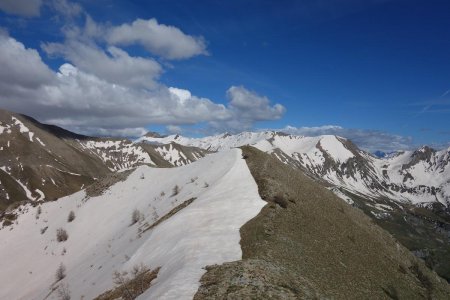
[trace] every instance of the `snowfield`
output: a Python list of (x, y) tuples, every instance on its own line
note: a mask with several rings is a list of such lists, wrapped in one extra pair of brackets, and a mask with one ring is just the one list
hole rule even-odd
[[(0, 229), (0, 280), (1, 284), (0, 299), (51, 299), (57, 299), (56, 292), (49, 294), (55, 282), (55, 272), (62, 262), (67, 269), (67, 276), (59, 283), (67, 283), (73, 299), (91, 299), (114, 287), (112, 276), (114, 271), (128, 271), (135, 265), (142, 263), (153, 269), (161, 267), (157, 278), (152, 285), (139, 299), (191, 299), (198, 289), (201, 276), (205, 273), (204, 266), (242, 259), (239, 229), (248, 221), (257, 215), (266, 202), (260, 199), (256, 184), (238, 148), (210, 155), (189, 165), (176, 168), (164, 169), (140, 166), (125, 181), (117, 183), (99, 197), (87, 198), (84, 190), (54, 202), (49, 202), (41, 205), (42, 213), (37, 217), (38, 208), (30, 205), (23, 208), (15, 224)], [(177, 206), (194, 197), (193, 202), (152, 229), (142, 232)], [(70, 237), (64, 242), (56, 242), (56, 232), (57, 228), (64, 228)], [(142, 221), (131, 225), (131, 215), (136, 208), (142, 213)], [(67, 218), (70, 211), (74, 211), (76, 219), (69, 223)]]

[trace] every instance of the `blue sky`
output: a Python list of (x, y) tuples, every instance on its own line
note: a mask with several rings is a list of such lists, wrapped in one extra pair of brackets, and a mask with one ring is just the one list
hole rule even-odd
[[(450, 48), (450, 3), (446, 1), (383, 0), (261, 1), (252, 0), (230, 1), (172, 0), (156, 1), (111, 1), (107, 0), (70, 2), (61, 0), (36, 1), (38, 9), (27, 7), (31, 2), (14, 1), (17, 7), (0, 7), (0, 26), (8, 37), (38, 52), (43, 63), (56, 74), (62, 64), (69, 63), (79, 71), (128, 88), (152, 90), (152, 97), (160, 97), (162, 103), (169, 92), (160, 90), (167, 86), (190, 91), (198, 106), (186, 107), (176, 102), (178, 113), (171, 118), (149, 116), (147, 125), (144, 113), (138, 114), (136, 123), (126, 121), (134, 115), (119, 117), (115, 125), (109, 116), (100, 125), (105, 125), (100, 134), (130, 132), (134, 127), (196, 135), (206, 133), (267, 128), (282, 129), (288, 125), (291, 132), (303, 134), (335, 133), (351, 138), (364, 148), (390, 150), (426, 144), (438, 146), (447, 145), (450, 138)], [(75, 56), (80, 42), (105, 52), (109, 58), (115, 55), (108, 52), (108, 47), (115, 47), (132, 58), (140, 57), (156, 63), (141, 72), (155, 84), (138, 85), (112, 75), (113, 66), (103, 73), (90, 62)], [(146, 31), (131, 41), (114, 30), (126, 23), (137, 33), (139, 25), (132, 26), (137, 19), (144, 21), (155, 20), (158, 25), (171, 26), (193, 40), (196, 48), (186, 55), (180, 54), (185, 44), (170, 43), (163, 50), (154, 48), (155, 42), (145, 37)], [(83, 119), (84, 110), (75, 107), (73, 103), (57, 103), (53, 111), (34, 107), (35, 117), (83, 132), (93, 132), (98, 123)], [(86, 16), (110, 38), (86, 37)], [(22, 110), (19, 104), (13, 105), (6, 92), (2, 105), (9, 109)], [(195, 112), (224, 116), (211, 118), (196, 115)], [(89, 117), (102, 119), (107, 112), (101, 111)], [(160, 51), (177, 51), (175, 56)], [(184, 108), (189, 118), (180, 117)], [(168, 112), (174, 112), (174, 107), (167, 105)], [(41, 106), (48, 108), (50, 104), (41, 102)], [(26, 105), (21, 112), (29, 113)], [(111, 64), (120, 60), (113, 57)], [(94, 105), (84, 103), (92, 110)], [(75, 38), (73, 31), (79, 29)], [(112, 116), (118, 112), (111, 109)]]

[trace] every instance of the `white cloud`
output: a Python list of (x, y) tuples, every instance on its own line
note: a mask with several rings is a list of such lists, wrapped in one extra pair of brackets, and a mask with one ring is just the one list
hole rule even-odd
[[(64, 43), (43, 43), (42, 48), (49, 56), (61, 56), (81, 70), (95, 75), (112, 83), (131, 87), (152, 89), (158, 86), (157, 81), (163, 70), (161, 65), (152, 58), (131, 56), (125, 51), (113, 45), (136, 43), (141, 44), (155, 54), (168, 58), (186, 58), (206, 52), (203, 39), (190, 36), (185, 34), (175, 27), (158, 24), (154, 19), (148, 21), (137, 20), (130, 25), (126, 24), (114, 27), (109, 24), (98, 24), (90, 16), (86, 15), (84, 27), (66, 25), (63, 29), (65, 39)], [(105, 38), (112, 43), (104, 49), (103, 45)], [(123, 38), (119, 38), (123, 34)]]
[(52, 8), (59, 14), (69, 18), (75, 17), (81, 14), (82, 10), (83, 11), (81, 6), (77, 3), (73, 3), (69, 1), (65, 0), (52, 0), (51, 5)]
[(250, 129), (252, 128), (255, 122), (262, 121), (276, 120), (282, 117), (286, 110), (281, 104), (276, 104), (272, 106), (269, 99), (267, 97), (259, 95), (255, 92), (248, 90), (242, 86), (232, 86), (227, 91), (227, 96), (229, 103), (227, 107), (232, 115), (232, 118), (223, 122), (212, 122), (211, 125), (220, 130), (228, 130), (233, 132), (237, 132)]
[(270, 101), (267, 97), (258, 95), (257, 93), (249, 90), (242, 86), (237, 87), (232, 85), (227, 92), (227, 96), (230, 102), (229, 107), (237, 113), (241, 117), (245, 119), (249, 119), (254, 121), (271, 120), (275, 120), (281, 118), (285, 112), (285, 108), (280, 104), (276, 104), (273, 106), (270, 105)]
[(185, 34), (177, 27), (159, 24), (157, 20), (153, 18), (148, 20), (137, 19), (132, 24), (123, 24), (109, 29), (106, 38), (109, 43), (115, 45), (141, 45), (150, 52), (161, 57), (168, 59), (184, 59), (203, 54), (207, 54), (205, 40), (201, 37), (197, 37)]
[(97, 76), (83, 71), (70, 64), (62, 65), (58, 73), (53, 73), (42, 61), (37, 51), (25, 48), (23, 44), (10, 37), (0, 36), (0, 58), (2, 65), (0, 69), (0, 76), (2, 84), (0, 88), (0, 106), (15, 111), (31, 115), (42, 121), (51, 123), (84, 133), (109, 133), (141, 132), (143, 127), (149, 124), (181, 125), (229, 119), (231, 115), (229, 111), (224, 105), (215, 103), (208, 99), (191, 96), (187, 98), (181, 98), (170, 91), (167, 87), (160, 85), (152, 89), (143, 89), (112, 83)]
[(35, 49), (28, 49), (21, 43), (10, 37), (5, 33), (0, 33), (0, 85), (3, 91), (9, 88), (15, 88), (19, 87), (23, 89), (34, 89), (50, 82), (54, 79), (54, 73), (43, 63), (39, 54)]
[(134, 138), (143, 136), (149, 131), (145, 128), (141, 127), (133, 128), (118, 128), (120, 129), (113, 128), (91, 127), (74, 127), (71, 129), (75, 132), (81, 132), (91, 136), (116, 137)]
[(167, 125), (169, 126), (166, 126), (166, 130), (171, 134), (178, 134), (182, 133), (183, 130), (182, 129), (180, 126), (171, 125)]
[(138, 89), (112, 84), (93, 75), (84, 72), (69, 64), (64, 64), (56, 75), (56, 81), (35, 89), (27, 94), (20, 93), (20, 87), (8, 96), (4, 96), (4, 90), (0, 89), (0, 105), (5, 108), (15, 110), (35, 117), (42, 121), (54, 124), (83, 133), (123, 133), (123, 130), (136, 132), (145, 125), (152, 124), (183, 125), (222, 119), (230, 116), (229, 111), (221, 104), (217, 104), (208, 99), (195, 97), (183, 100), (173, 94), (164, 86), (151, 90)]
[(42, 0), (0, 0), (0, 10), (1, 10), (9, 14), (17, 15), (27, 17), (32, 17), (40, 15), (40, 9), (42, 4)]
[(50, 55), (58, 55), (62, 56), (82, 70), (95, 75), (108, 81), (111, 83), (134, 87), (152, 88), (156, 86), (156, 81), (162, 71), (162, 67), (157, 62), (150, 58), (132, 57), (126, 52), (116, 47), (108, 47), (107, 53), (93, 43), (87, 43), (74, 39), (69, 39), (64, 43), (49, 43), (41, 45), (44, 51)]
[(326, 126), (312, 127), (297, 127), (287, 126), (280, 131), (288, 133), (307, 136), (330, 135), (337, 135), (349, 139), (361, 148), (370, 152), (378, 150), (389, 152), (389, 151), (406, 150), (411, 149), (414, 145), (411, 137), (407, 137), (393, 134), (377, 130), (352, 129), (334, 125), (324, 125)]
[(243, 87), (231, 87), (227, 93), (229, 101), (227, 105), (216, 103), (209, 99), (192, 95), (190, 91), (173, 87), (169, 88), (157, 81), (163, 67), (150, 58), (132, 57), (125, 51), (113, 46), (108, 47), (106, 52), (88, 35), (82, 34), (88, 31), (94, 36), (104, 30), (93, 22), (88, 26), (88, 20), (83, 30), (73, 27), (66, 30), (66, 40), (62, 43), (53, 43), (43, 44), (42, 48), (50, 55), (60, 55), (73, 64), (63, 64), (57, 72), (52, 71), (42, 60), (38, 52), (33, 49), (27, 49), (23, 44), (3, 32), (0, 39), (0, 106), (6, 109), (30, 115), (41, 121), (57, 125), (83, 134), (99, 134), (128, 135), (141, 134), (144, 127), (153, 124), (168, 125), (167, 130), (180, 131), (179, 127), (185, 125), (205, 124), (215, 129), (237, 131), (251, 128), (257, 121), (278, 119), (286, 110), (279, 104), (271, 106), (269, 99), (247, 90)]
[(191, 98), (192, 96), (191, 92), (187, 90), (173, 87), (169, 87), (169, 91), (174, 95), (178, 97), (180, 100), (181, 101), (185, 101)]

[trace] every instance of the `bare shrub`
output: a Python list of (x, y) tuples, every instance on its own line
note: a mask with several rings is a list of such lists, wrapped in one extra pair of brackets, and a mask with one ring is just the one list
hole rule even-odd
[(66, 230), (62, 228), (58, 228), (56, 232), (56, 237), (58, 242), (62, 242), (67, 240), (68, 238), (68, 234)]
[(48, 228), (48, 226), (45, 227), (40, 230), (41, 235), (42, 234), (44, 234)]
[(57, 283), (59, 281), (60, 281), (66, 277), (66, 268), (62, 262), (57, 269), (55, 275)]
[(142, 219), (143, 219), (143, 214), (137, 209), (136, 209), (132, 212), (131, 219), (131, 225), (132, 225), (138, 222)]
[(204, 184), (204, 188), (208, 188), (209, 186), (209, 185), (206, 181)]
[(180, 191), (180, 189), (178, 185), (175, 185), (172, 190), (172, 195), (171, 195), (172, 197), (178, 195)]
[(113, 274), (113, 281), (116, 285), (121, 287), (122, 291), (122, 297), (125, 299), (134, 299), (133, 294), (129, 286), (131, 280), (128, 275), (128, 272), (125, 271), (121, 272), (115, 271)]
[(39, 219), (40, 215), (42, 212), (42, 210), (41, 206), (38, 206), (36, 213), (36, 219)]
[(75, 219), (75, 215), (74, 211), (70, 211), (68, 217), (67, 221), (70, 222), (71, 222)]
[(4, 227), (9, 226), (13, 224), (13, 222), (7, 219), (3, 220), (2, 226)]
[(71, 298), (69, 287), (69, 285), (65, 283), (61, 284), (60, 284), (57, 290), (58, 299), (61, 300), (70, 300)]

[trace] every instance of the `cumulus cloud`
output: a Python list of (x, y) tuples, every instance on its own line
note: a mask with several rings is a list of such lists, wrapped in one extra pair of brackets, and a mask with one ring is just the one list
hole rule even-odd
[(219, 122), (215, 121), (210, 122), (210, 126), (216, 131), (225, 131), (238, 132), (251, 129), (257, 121), (267, 121), (280, 119), (284, 114), (286, 110), (285, 107), (280, 104), (271, 105), (270, 101), (267, 97), (259, 95), (256, 92), (249, 90), (242, 86), (232, 86), (227, 90), (226, 94), (229, 102), (227, 107), (232, 117), (226, 120), (223, 120)]
[(0, 0), (0, 10), (1, 10), (7, 13), (21, 16), (26, 17), (32, 17), (40, 15), (40, 9), (42, 4), (42, 0)]
[(162, 72), (162, 68), (157, 62), (150, 58), (135, 57), (131, 56), (126, 52), (116, 47), (108, 47), (106, 52), (102, 49), (94, 44), (80, 41), (74, 38), (70, 38), (64, 43), (51, 43), (43, 44), (42, 47), (47, 54), (52, 55), (58, 55), (63, 57), (75, 65), (82, 70), (91, 73), (112, 83), (128, 86), (150, 88), (155, 87), (157, 79)]
[(247, 119), (254, 121), (271, 120), (275, 120), (281, 118), (285, 112), (285, 108), (280, 104), (270, 105), (270, 101), (267, 97), (258, 95), (257, 93), (249, 90), (242, 86), (231, 86), (227, 92), (227, 96), (230, 102), (229, 106), (240, 118)]
[(229, 111), (221, 104), (217, 104), (208, 99), (193, 96), (188, 99), (181, 99), (164, 86), (151, 90), (136, 89), (110, 83), (95, 76), (84, 72), (69, 64), (63, 64), (55, 76), (56, 80), (30, 90), (25, 94), (21, 92), (22, 86), (18, 86), (5, 96), (5, 90), (0, 89), (0, 105), (5, 108), (18, 111), (38, 118), (39, 120), (58, 125), (81, 133), (92, 134), (101, 133), (120, 134), (133, 132), (141, 135), (143, 127), (149, 124), (184, 125), (226, 119), (230, 117)]
[(0, 87), (4, 94), (11, 90), (20, 88), (22, 90), (36, 89), (45, 84), (51, 83), (54, 79), (54, 74), (41, 59), (40, 55), (36, 50), (27, 48), (21, 43), (10, 37), (4, 32), (0, 34)]
[(264, 103), (268, 105), (268, 98), (251, 98), (246, 100), (254, 104), (256, 115), (252, 116), (242, 111), (243, 107), (232, 97), (228, 106), (214, 102), (210, 99), (198, 97), (183, 89), (171, 88), (159, 84), (151, 89), (137, 88), (128, 84), (116, 84), (95, 74), (87, 72), (67, 63), (62, 65), (57, 73), (52, 71), (45, 65), (37, 51), (25, 48), (23, 44), (11, 37), (0, 36), (0, 57), (3, 66), (0, 70), (0, 77), (4, 83), (0, 88), (0, 105), (5, 108), (34, 116), (40, 120), (57, 125), (86, 134), (142, 134), (143, 128), (149, 124), (157, 124), (170, 125), (173, 130), (176, 126), (203, 123), (220, 124), (225, 127), (229, 124), (239, 127), (241, 117), (245, 115), (243, 127), (263, 119), (261, 112)]
[(412, 138), (393, 134), (377, 130), (351, 129), (333, 125), (324, 125), (326, 126), (312, 127), (297, 127), (287, 126), (280, 130), (287, 133), (307, 136), (330, 135), (336, 135), (349, 139), (361, 148), (367, 151), (372, 152), (379, 150), (387, 152), (401, 150), (408, 150), (414, 147)]
[(100, 126), (111, 128), (132, 128), (144, 126), (150, 123), (179, 125), (180, 124), (192, 124), (212, 120), (219, 120), (228, 116), (227, 110), (223, 105), (215, 103), (208, 99), (193, 96), (188, 99), (182, 99), (170, 92), (168, 88), (163, 86), (150, 90), (136, 89), (119, 85), (112, 84), (94, 75), (86, 73), (69, 64), (64, 64), (58, 73), (58, 81), (56, 85), (46, 87), (46, 93), (47, 103), (60, 108), (56, 113), (48, 114), (49, 118), (53, 115), (58, 115), (60, 119), (49, 119), (52, 122), (65, 126), (79, 128), (83, 126), (90, 127)]
[[(203, 39), (187, 35), (177, 28), (160, 24), (154, 19), (146, 21), (141, 20), (115, 27), (108, 24), (99, 24), (87, 15), (84, 27), (79, 27), (70, 22), (63, 28), (64, 41), (57, 43), (44, 43), (40, 46), (50, 56), (62, 57), (66, 62), (55, 72), (46, 65), (36, 50), (27, 48), (20, 42), (4, 33), (0, 33), (0, 106), (10, 110), (30, 115), (42, 121), (60, 126), (83, 134), (141, 135), (144, 127), (153, 124), (167, 125), (167, 130), (178, 133), (183, 125), (205, 124), (216, 130), (239, 131), (249, 129), (258, 121), (279, 119), (285, 111), (283, 106), (276, 104), (272, 106), (268, 98), (257, 94), (242, 87), (231, 87), (227, 92), (228, 103), (224, 104), (193, 95), (187, 90), (164, 86), (158, 79), (163, 70), (162, 66), (152, 58), (131, 56), (128, 52), (113, 45), (104, 44), (106, 35), (114, 44), (141, 44), (153, 53), (169, 59), (180, 59), (206, 53), (206, 47)], [(64, 0), (52, 0), (56, 10), (68, 7), (72, 15), (79, 13), (81, 9)], [(120, 36), (125, 33), (130, 33), (130, 40)]]
[[(112, 83), (138, 88), (155, 88), (158, 84), (158, 79), (163, 70), (161, 65), (152, 58), (132, 56), (116, 45), (141, 44), (152, 53), (167, 58), (177, 59), (186, 58), (206, 52), (205, 46), (202, 38), (198, 38), (187, 35), (177, 28), (160, 24), (154, 19), (148, 21), (137, 20), (130, 25), (126, 24), (115, 26), (95, 22), (90, 16), (86, 15), (84, 27), (69, 24), (62, 29), (66, 40), (61, 43), (43, 43), (41, 47), (48, 55), (62, 57), (82, 71), (93, 74)], [(105, 48), (104, 42), (108, 43)]]
[(183, 132), (183, 130), (180, 126), (172, 125), (168, 125), (167, 127), (166, 125), (166, 130), (171, 134), (179, 134)]
[(141, 45), (151, 53), (167, 59), (184, 59), (203, 54), (207, 54), (205, 40), (201, 37), (197, 37), (185, 34), (179, 28), (158, 23), (156, 19), (153, 18), (148, 20), (138, 19), (130, 24), (123, 24), (119, 26), (113, 27), (108, 30), (106, 39), (110, 44), (117, 45)]

